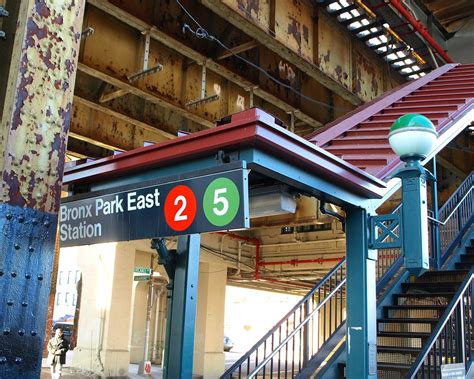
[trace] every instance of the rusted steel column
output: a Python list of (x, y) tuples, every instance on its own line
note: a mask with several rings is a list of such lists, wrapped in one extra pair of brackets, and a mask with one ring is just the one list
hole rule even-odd
[(2, 113), (0, 147), (2, 151), (0, 166), (2, 177), (0, 195), (0, 378), (38, 378), (40, 374), (43, 342), (54, 253), (54, 247), (67, 133), (69, 128), (83, 14), (85, 0), (22, 0), (18, 20), (9, 74), (6, 100)]

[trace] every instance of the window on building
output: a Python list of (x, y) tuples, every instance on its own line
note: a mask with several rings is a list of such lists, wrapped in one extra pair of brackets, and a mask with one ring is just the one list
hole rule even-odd
[(76, 293), (73, 293), (72, 296), (72, 305), (75, 306), (76, 306), (76, 299), (77, 301), (76, 297)]
[(56, 295), (56, 305), (60, 305), (60, 300), (61, 294), (59, 291)]
[(68, 271), (67, 284), (72, 284), (73, 282), (73, 273), (72, 271)]
[(65, 305), (69, 305), (69, 300), (70, 300), (69, 296), (70, 298), (70, 294), (71, 293), (67, 292), (65, 294)]
[(77, 283), (79, 281), (81, 274), (80, 270), (76, 270), (75, 275), (75, 283)]
[(58, 285), (60, 285), (65, 284), (63, 283), (64, 279), (63, 277), (64, 273), (63, 271), (59, 271), (58, 276)]

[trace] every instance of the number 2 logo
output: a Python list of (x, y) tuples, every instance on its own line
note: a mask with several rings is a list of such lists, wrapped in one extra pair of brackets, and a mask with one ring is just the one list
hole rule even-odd
[(176, 231), (182, 231), (188, 228), (192, 223), (196, 215), (196, 199), (194, 193), (188, 186), (182, 185), (178, 185), (171, 190), (165, 200), (164, 209), (165, 219), (170, 228)]

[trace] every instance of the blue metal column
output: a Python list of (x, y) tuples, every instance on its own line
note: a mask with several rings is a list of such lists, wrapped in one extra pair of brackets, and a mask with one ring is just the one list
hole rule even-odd
[(187, 379), (192, 377), (194, 349), (194, 340), (197, 297), (197, 289), (199, 272), (200, 238), (199, 234), (186, 236), (180, 236), (178, 239), (176, 267), (174, 276), (170, 318), (169, 323), (169, 332), (167, 331), (168, 340), (166, 344), (168, 348), (168, 353), (166, 354), (164, 379)]
[(57, 220), (67, 136), (71, 117), (73, 93), (85, 0), (44, 1), (26, 0), (20, 3), (13, 51), (10, 58), (10, 72), (6, 91), (5, 104), (0, 104), (4, 111), (1, 122), (2, 127), (0, 169), (2, 181), (0, 194), (0, 378), (39, 378), (53, 262)]
[[(431, 182), (431, 198), (433, 217), (435, 220), (439, 220), (438, 201), (437, 174), (437, 161), (435, 155), (432, 160), (432, 169), (433, 179)], [(441, 265), (440, 238), (439, 223), (435, 222), (431, 223), (432, 228), (433, 242), (432, 240), (433, 246), (434, 254), (436, 258), (436, 269), (440, 271)]]
[(376, 345), (376, 265), (377, 251), (368, 249), (368, 239), (369, 231), (367, 210), (359, 208), (352, 208), (348, 210), (346, 221), (346, 228), (347, 290), (347, 359), (346, 374), (349, 379), (377, 378)]

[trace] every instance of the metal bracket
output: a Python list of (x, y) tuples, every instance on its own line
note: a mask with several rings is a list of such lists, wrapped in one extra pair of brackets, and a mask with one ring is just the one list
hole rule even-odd
[[(9, 12), (2, 6), (0, 6), (0, 17), (7, 17), (9, 16)], [(5, 39), (6, 39), (6, 33), (4, 31), (0, 30), (0, 38)]]
[(196, 107), (196, 106), (212, 102), (217, 100), (220, 98), (220, 94), (218, 93), (208, 96), (206, 96), (206, 79), (207, 73), (206, 66), (206, 62), (203, 62), (202, 67), (201, 89), (201, 94), (199, 99), (193, 100), (186, 103), (185, 106), (187, 108)]
[(395, 213), (394, 214), (390, 214), (374, 216), (369, 216), (369, 227), (370, 231), (369, 236), (369, 249), (401, 248), (402, 243), (401, 240), (400, 214)]
[(89, 26), (84, 30), (83, 30), (81, 34), (81, 38), (86, 38), (93, 35), (95, 33), (95, 29)]
[(171, 250), (171, 251), (166, 248), (165, 240), (162, 238), (157, 239), (151, 239), (151, 247), (157, 251), (158, 255), (158, 263), (164, 266), (170, 280), (174, 279), (177, 262), (177, 257), (176, 250)]
[(0, 17), (7, 17), (9, 16), (9, 12), (2, 6), (0, 6)]
[(128, 82), (133, 82), (138, 80), (145, 76), (153, 74), (163, 69), (163, 65), (158, 64), (150, 68), (148, 66), (149, 60), (149, 56), (151, 40), (150, 30), (142, 31), (142, 35), (144, 35), (145, 39), (144, 53), (142, 70), (139, 71), (127, 76)]

